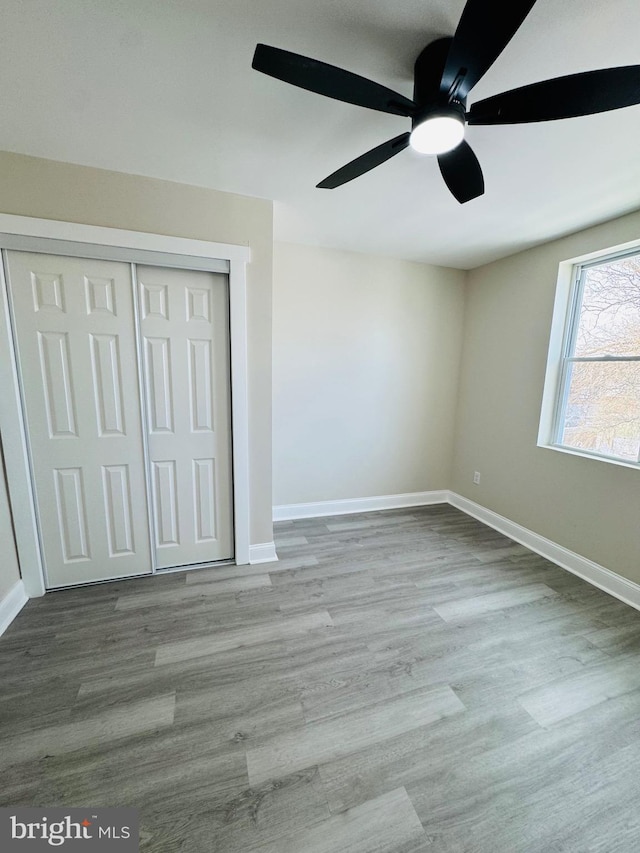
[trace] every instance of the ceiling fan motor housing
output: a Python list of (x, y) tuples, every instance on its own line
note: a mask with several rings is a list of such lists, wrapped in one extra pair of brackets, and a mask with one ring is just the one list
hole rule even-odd
[(464, 125), (466, 112), (466, 101), (441, 90), (441, 81), (452, 38), (448, 37), (439, 39), (427, 45), (417, 57), (414, 67), (414, 80), (413, 99), (418, 109), (412, 117), (412, 130), (429, 118), (441, 117), (449, 117), (457, 119)]
[(425, 47), (418, 56), (414, 65), (414, 77), (413, 102), (421, 108), (429, 104), (448, 101), (447, 93), (441, 93), (441, 81), (450, 46), (453, 40), (450, 36), (433, 41)]

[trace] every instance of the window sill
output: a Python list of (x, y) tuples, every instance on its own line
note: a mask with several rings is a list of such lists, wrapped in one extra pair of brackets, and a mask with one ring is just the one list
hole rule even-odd
[(581, 457), (587, 459), (606, 463), (630, 469), (640, 470), (640, 462), (630, 462), (622, 459), (618, 459), (613, 457), (609, 457), (561, 445), (555, 445), (544, 443), (538, 443), (538, 447), (549, 450), (556, 451), (570, 455)]

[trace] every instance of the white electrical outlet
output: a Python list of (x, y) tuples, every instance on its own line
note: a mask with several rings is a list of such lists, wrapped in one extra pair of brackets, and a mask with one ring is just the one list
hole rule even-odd
[(476, 484), (480, 484), (481, 476), (480, 472), (476, 471), (475, 470), (473, 477), (473, 483)]

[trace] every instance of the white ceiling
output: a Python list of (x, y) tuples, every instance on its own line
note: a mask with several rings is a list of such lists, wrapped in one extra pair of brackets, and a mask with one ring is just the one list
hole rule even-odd
[[(276, 239), (356, 250), (467, 268), (640, 207), (640, 106), (589, 117), (529, 125), (468, 128), (467, 137), (485, 170), (485, 196), (460, 206), (442, 183), (436, 161), (408, 150), (359, 179), (333, 191), (314, 189), (319, 180), (375, 145), (409, 129), (409, 120), (339, 103), (280, 82), (250, 69), (253, 50), (259, 41), (339, 65), (411, 96), (413, 60), (431, 39), (454, 33), (464, 0), (61, 0), (4, 0), (0, 30), (0, 149), (204, 186), (237, 193), (275, 199)], [(542, 79), (595, 68), (640, 63), (640, 3), (636, 0), (539, 0), (512, 41), (470, 96), (469, 101)]]

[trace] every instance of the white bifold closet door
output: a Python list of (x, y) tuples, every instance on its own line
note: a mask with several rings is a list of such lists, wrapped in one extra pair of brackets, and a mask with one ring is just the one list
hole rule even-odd
[(157, 565), (162, 568), (226, 559), (233, 555), (233, 543), (230, 414), (228, 300), (226, 276), (214, 273), (137, 266), (148, 437)]
[[(135, 268), (127, 263), (8, 251), (7, 266), (41, 540), (48, 588), (151, 573), (155, 557), (157, 567), (164, 568), (225, 559), (233, 554), (227, 277), (214, 273), (139, 267), (136, 292)], [(134, 292), (139, 296), (139, 311), (134, 311)]]

